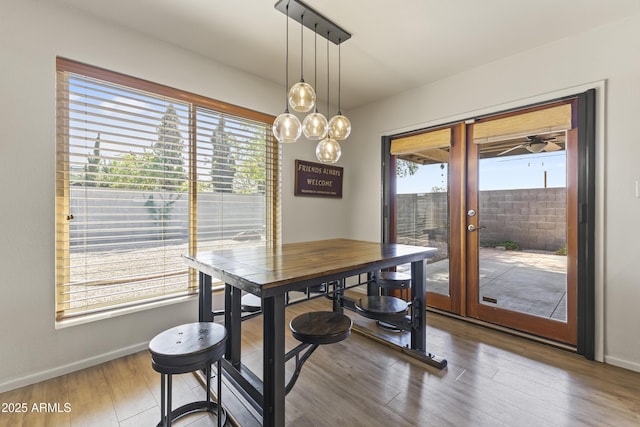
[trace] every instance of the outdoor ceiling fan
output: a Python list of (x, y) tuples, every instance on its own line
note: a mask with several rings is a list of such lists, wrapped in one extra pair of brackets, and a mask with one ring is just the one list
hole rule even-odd
[(498, 154), (497, 156), (503, 155), (515, 150), (523, 147), (527, 149), (530, 153), (539, 153), (543, 151), (554, 151), (561, 150), (561, 146), (550, 141), (557, 139), (554, 137), (544, 138), (536, 135), (527, 136), (527, 141), (521, 144), (508, 149)]

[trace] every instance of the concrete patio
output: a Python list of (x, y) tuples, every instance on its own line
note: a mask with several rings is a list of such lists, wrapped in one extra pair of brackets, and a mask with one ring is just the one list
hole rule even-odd
[[(562, 321), (566, 319), (566, 257), (547, 252), (537, 251), (508, 251), (491, 248), (480, 248), (480, 301), (485, 297), (496, 303), (486, 301), (482, 303), (507, 309)], [(429, 291), (448, 295), (449, 283), (448, 279), (449, 265), (448, 258), (432, 263), (428, 261), (427, 272), (427, 287)]]

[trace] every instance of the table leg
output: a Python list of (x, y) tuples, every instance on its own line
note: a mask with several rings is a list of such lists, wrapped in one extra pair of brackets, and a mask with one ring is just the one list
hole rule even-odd
[(379, 269), (374, 272), (368, 272), (367, 275), (367, 295), (370, 296), (376, 296), (380, 295), (379, 287), (377, 283), (378, 283), (378, 278), (380, 273)]
[(285, 346), (284, 342), (285, 324), (285, 314), (284, 293), (263, 299), (263, 427), (279, 427), (284, 426), (285, 402)]
[(444, 359), (426, 351), (426, 260), (411, 262), (412, 285), (411, 283), (412, 314), (414, 323), (411, 333), (411, 348), (406, 350), (407, 353), (439, 369), (444, 369), (447, 365), (447, 361)]
[(343, 314), (343, 301), (345, 284), (345, 280), (346, 279), (342, 278), (337, 280), (334, 288), (333, 303), (332, 307), (334, 312)]
[(225, 326), (227, 329), (227, 339), (225, 357), (235, 368), (239, 368), (241, 363), (241, 319), (242, 315), (241, 308), (241, 290), (225, 283)]
[(411, 262), (411, 271), (412, 281), (411, 288), (412, 294), (411, 299), (413, 302), (412, 309), (413, 319), (415, 323), (411, 333), (411, 348), (422, 352), (426, 352), (426, 304), (425, 300), (426, 294), (426, 260)]
[(212, 280), (211, 276), (202, 272), (199, 272), (199, 296), (198, 300), (199, 310), (199, 322), (213, 322), (212, 303)]

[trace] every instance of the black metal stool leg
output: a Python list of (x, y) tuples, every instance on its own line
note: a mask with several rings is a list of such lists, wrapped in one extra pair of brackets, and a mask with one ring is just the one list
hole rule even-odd
[(221, 358), (217, 362), (217, 419), (218, 427), (222, 427), (222, 411), (221, 396), (222, 388), (221, 373), (222, 375)]
[(168, 374), (167, 383), (167, 410), (166, 423), (166, 427), (171, 427), (172, 417), (171, 413), (172, 403), (172, 374)]
[(210, 393), (211, 365), (207, 365), (205, 369), (206, 385), (206, 398), (207, 406), (211, 401), (210, 397)]
[(165, 401), (166, 397), (165, 392), (166, 392), (165, 387), (165, 374), (161, 374), (161, 413), (160, 422), (162, 426), (166, 425), (166, 414)]

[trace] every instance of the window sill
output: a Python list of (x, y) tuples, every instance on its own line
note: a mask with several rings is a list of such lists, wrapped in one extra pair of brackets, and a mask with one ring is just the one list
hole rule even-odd
[[(145, 304), (120, 308), (98, 313), (91, 314), (55, 321), (55, 329), (61, 329), (117, 317), (134, 313), (182, 303), (192, 301), (198, 299), (198, 294), (194, 294), (166, 300), (150, 302)], [(214, 294), (217, 292), (214, 289)]]

